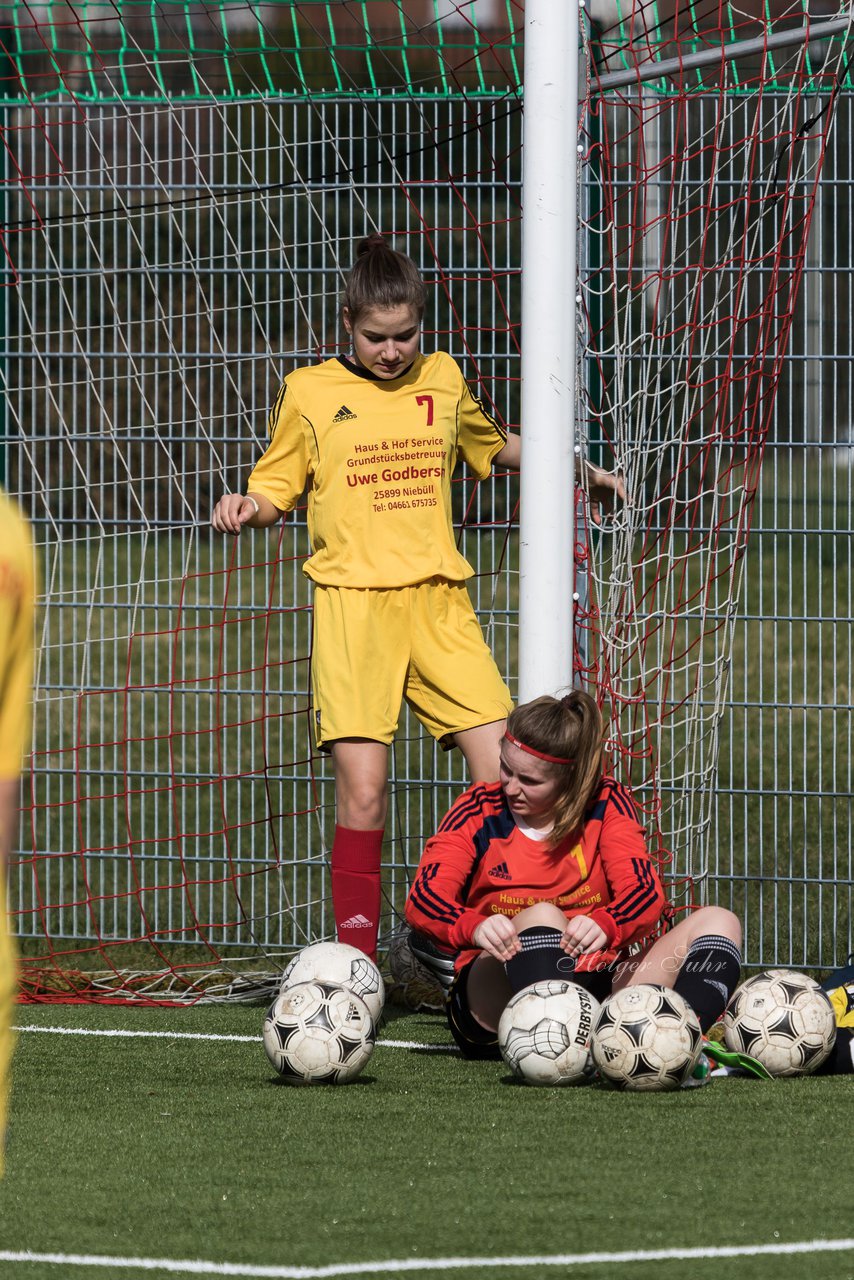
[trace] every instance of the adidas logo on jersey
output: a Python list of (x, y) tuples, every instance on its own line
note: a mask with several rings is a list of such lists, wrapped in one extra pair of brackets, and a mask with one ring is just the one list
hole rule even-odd
[(344, 922), (340, 927), (343, 928), (371, 928), (371, 923), (363, 914), (356, 914)]
[(489, 869), (488, 873), (491, 878), (508, 881), (512, 878), (506, 862), (502, 862)]
[(333, 424), (356, 419), (357, 415), (351, 411), (349, 409), (346, 405), (342, 405), (338, 412), (335, 415), (332, 420)]

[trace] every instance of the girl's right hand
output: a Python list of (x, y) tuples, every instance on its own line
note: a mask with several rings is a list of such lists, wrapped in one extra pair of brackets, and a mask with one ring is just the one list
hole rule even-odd
[(480, 922), (472, 934), (472, 943), (502, 963), (508, 961), (521, 950), (521, 943), (511, 920), (502, 915), (496, 914)]
[(240, 494), (225, 494), (217, 503), (212, 514), (211, 523), (213, 528), (219, 532), (239, 535), (245, 525), (258, 511), (258, 506), (255, 500), (250, 497)]

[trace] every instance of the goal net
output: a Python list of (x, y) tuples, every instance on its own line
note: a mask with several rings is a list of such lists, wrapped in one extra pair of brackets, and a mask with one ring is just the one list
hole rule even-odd
[[(35, 525), (43, 587), (33, 749), (20, 843), (9, 868), (12, 908), (23, 955), (22, 990), (28, 998), (256, 998), (297, 946), (333, 933), (326, 861), (334, 820), (332, 779), (311, 746), (308, 677), (311, 598), (300, 566), (309, 551), (301, 509), (274, 531), (223, 540), (207, 527), (219, 492), (241, 486), (263, 443), (267, 409), (290, 368), (342, 351), (337, 297), (357, 239), (378, 228), (419, 262), (430, 290), (425, 344), (449, 349), (492, 412), (518, 427), (523, 11), (517, 2), (272, 3), (117, 0), (116, 4), (0, 6), (4, 126), (3, 292), (6, 483)], [(805, 43), (645, 79), (655, 60), (683, 56), (767, 29), (728, 10), (712, 25), (695, 9), (654, 15), (649, 7), (597, 16), (585, 36), (580, 179), (579, 430), (592, 459), (625, 472), (630, 499), (602, 531), (587, 529), (583, 505), (577, 537), (579, 672), (611, 711), (613, 767), (633, 785), (680, 901), (702, 894), (717, 745), (751, 507), (800, 277), (810, 215), (841, 68), (838, 42)], [(476, 484), (464, 474), (454, 488), (461, 549), (476, 568), (471, 594), (500, 666), (514, 689), (518, 585), (515, 478)], [(425, 839), (465, 781), (459, 760), (440, 753), (406, 716), (395, 748), (385, 855), (388, 933)]]
[[(629, 499), (611, 537), (580, 540), (577, 559), (590, 578), (590, 599), (579, 608), (591, 633), (586, 673), (611, 705), (618, 760), (646, 805), (649, 824), (685, 905), (707, 900), (718, 755), (753, 511), (803, 273), (810, 225), (835, 103), (848, 70), (839, 21), (819, 29), (799, 5), (757, 11), (640, 5), (618, 11), (602, 1), (597, 39), (588, 46), (588, 84), (582, 127), (581, 342), (585, 389), (581, 411), (590, 448), (600, 444), (625, 470)], [(749, 874), (730, 904), (744, 913), (751, 893)]]

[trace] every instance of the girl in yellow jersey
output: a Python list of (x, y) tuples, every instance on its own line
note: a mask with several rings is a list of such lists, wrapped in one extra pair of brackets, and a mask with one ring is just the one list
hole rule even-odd
[[(313, 551), (303, 570), (315, 582), (312, 681), (317, 746), (332, 753), (336, 785), (337, 824), (331, 855), (333, 905), (339, 939), (375, 955), (380, 910), (380, 856), (387, 805), (388, 749), (394, 737), (403, 697), (435, 739), (462, 750), (473, 781), (494, 781), (498, 775), (498, 748), (512, 700), (484, 640), (464, 583), (474, 572), (457, 549), (452, 525), (451, 478), (460, 457), (479, 478), (487, 477), (493, 463), (518, 468), (521, 444), (490, 416), (469, 389), (456, 362), (446, 353), (421, 354), (420, 345), (426, 288), (414, 263), (375, 234), (360, 243), (343, 297), (343, 324), (352, 341), (352, 353), (287, 375), (269, 417), (269, 446), (250, 474), (246, 494), (227, 494), (215, 505), (212, 527), (226, 533), (270, 526), (295, 506), (308, 486), (308, 525)], [(594, 502), (621, 490), (617, 478), (593, 468)]]
[(11, 1028), (16, 991), (16, 953), (7, 922), (5, 865), (13, 840), (13, 830), (18, 811), (22, 760), (29, 743), (31, 717), (30, 710), (33, 661), (34, 583), (33, 551), (27, 525), (10, 500), (0, 492), (0, 873), (0, 1040), (0, 1175), (3, 1169), (3, 1138), (6, 1128), (10, 1069), (14, 1040)]

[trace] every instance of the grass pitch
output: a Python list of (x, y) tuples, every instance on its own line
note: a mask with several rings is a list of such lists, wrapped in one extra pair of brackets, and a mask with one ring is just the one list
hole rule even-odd
[[(0, 1188), (0, 1274), (23, 1280), (85, 1280), (200, 1275), (469, 1277), (670, 1280), (726, 1274), (729, 1280), (837, 1280), (854, 1276), (854, 1251), (741, 1254), (722, 1260), (685, 1257), (685, 1251), (836, 1240), (850, 1236), (853, 1078), (783, 1081), (719, 1080), (704, 1088), (663, 1095), (622, 1095), (596, 1087), (540, 1090), (513, 1083), (502, 1063), (467, 1063), (453, 1053), (441, 1018), (416, 1014), (389, 1020), (362, 1076), (348, 1087), (291, 1088), (278, 1082), (262, 1050), (260, 1007), (207, 1006), (187, 1009), (138, 1009), (119, 1006), (20, 1006), (16, 1021), (22, 1029), (16, 1056), (6, 1179)], [(586, 1264), (550, 1258), (591, 1254), (629, 1255)], [(57, 1256), (54, 1261), (27, 1260), (26, 1253)], [(509, 1262), (522, 1256), (540, 1259), (525, 1266)], [(680, 1255), (649, 1259), (649, 1250)]]

